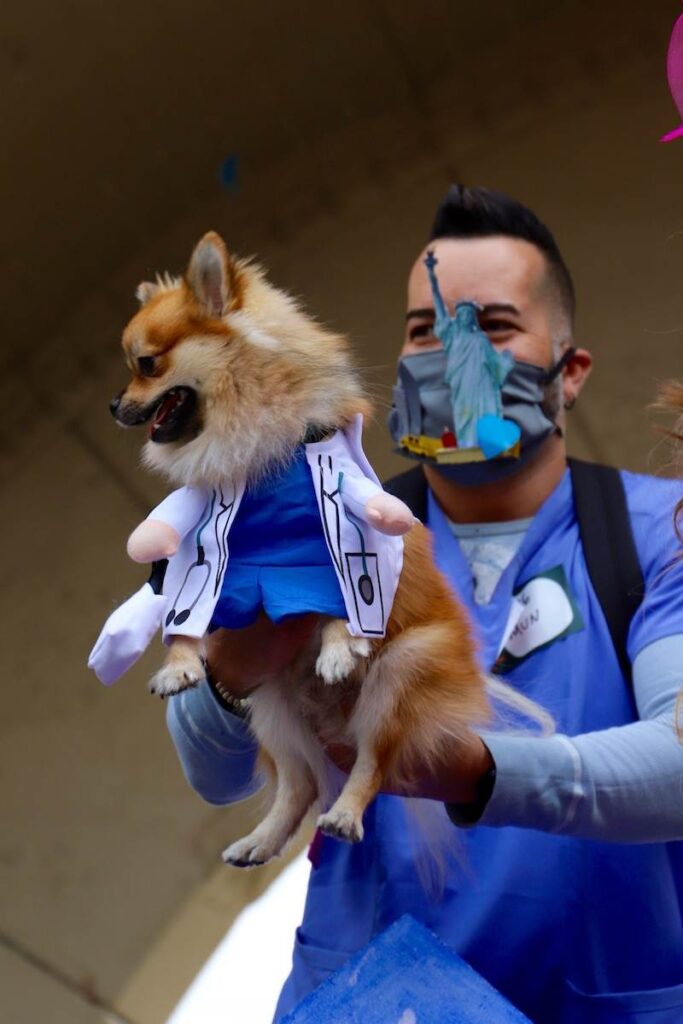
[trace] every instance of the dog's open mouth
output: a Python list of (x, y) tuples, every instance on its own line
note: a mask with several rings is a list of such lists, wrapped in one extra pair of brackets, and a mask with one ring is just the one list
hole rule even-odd
[(194, 430), (198, 404), (196, 392), (191, 388), (183, 386), (179, 386), (170, 389), (162, 395), (154, 411), (149, 428), (149, 436), (152, 441), (158, 443), (166, 443), (174, 441)]

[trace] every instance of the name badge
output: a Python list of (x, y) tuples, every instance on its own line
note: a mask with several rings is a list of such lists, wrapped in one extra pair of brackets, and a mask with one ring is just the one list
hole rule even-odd
[(497, 673), (505, 673), (535, 652), (585, 627), (563, 567), (558, 566), (533, 578), (514, 594), (500, 649), (493, 670)]

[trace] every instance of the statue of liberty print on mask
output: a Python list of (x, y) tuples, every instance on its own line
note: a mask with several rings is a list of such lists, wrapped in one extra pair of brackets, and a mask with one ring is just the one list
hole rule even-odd
[(450, 389), (456, 444), (459, 449), (480, 449), (486, 458), (494, 458), (512, 449), (519, 442), (521, 430), (513, 420), (503, 419), (501, 389), (514, 363), (513, 355), (507, 351), (497, 352), (478, 324), (478, 304), (472, 301), (458, 302), (451, 317), (441, 294), (435, 271), (438, 261), (430, 249), (424, 260), (431, 286), (435, 310), (434, 334), (442, 343), (446, 356), (446, 381)]

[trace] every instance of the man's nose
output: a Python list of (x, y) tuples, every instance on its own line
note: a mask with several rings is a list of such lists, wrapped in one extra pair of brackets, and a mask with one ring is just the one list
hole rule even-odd
[(111, 414), (115, 419), (120, 405), (123, 392), (121, 392), (110, 401), (109, 407)]

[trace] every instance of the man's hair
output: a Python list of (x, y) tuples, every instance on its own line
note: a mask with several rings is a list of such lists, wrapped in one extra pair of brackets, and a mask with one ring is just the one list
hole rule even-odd
[(502, 193), (479, 187), (470, 188), (460, 184), (453, 184), (438, 207), (430, 236), (430, 241), (442, 238), (474, 238), (500, 235), (524, 240), (536, 246), (546, 258), (550, 280), (556, 291), (561, 311), (566, 319), (569, 332), (573, 331), (576, 301), (573, 281), (552, 233), (534, 213), (522, 204)]

